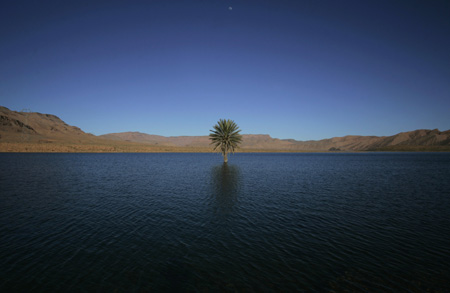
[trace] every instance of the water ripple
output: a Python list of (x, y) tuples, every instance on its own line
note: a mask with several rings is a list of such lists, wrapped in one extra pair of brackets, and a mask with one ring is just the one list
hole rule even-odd
[(237, 154), (229, 164), (220, 164), (216, 155), (206, 154), (0, 154), (0, 257), (3, 261), (0, 271), (0, 290), (5, 291), (252, 291), (379, 291), (386, 292), (409, 291), (449, 291), (450, 236), (450, 199), (449, 194), (450, 154)]

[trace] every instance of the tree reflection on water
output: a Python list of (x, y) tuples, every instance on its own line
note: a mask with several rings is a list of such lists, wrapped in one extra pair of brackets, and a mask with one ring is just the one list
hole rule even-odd
[(215, 212), (219, 214), (229, 214), (232, 210), (238, 199), (238, 195), (240, 183), (240, 170), (238, 166), (234, 165), (229, 165), (226, 163), (212, 168), (212, 177), (214, 190), (213, 199), (213, 205), (215, 208)]

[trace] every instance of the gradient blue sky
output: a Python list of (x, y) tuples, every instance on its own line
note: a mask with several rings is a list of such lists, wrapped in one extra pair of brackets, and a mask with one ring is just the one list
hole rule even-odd
[(269, 134), (273, 137), (305, 140), (347, 135), (392, 135), (398, 132), (424, 128), (446, 130), (450, 128), (450, 1), (320, 1), (219, 0), (141, 1), (3, 1), (0, 5), (0, 105), (19, 111), (26, 108), (36, 112), (55, 114), (70, 124), (97, 135), (113, 132), (136, 131), (167, 136), (190, 135), (206, 135), (219, 118), (229, 118), (236, 121), (244, 133)]

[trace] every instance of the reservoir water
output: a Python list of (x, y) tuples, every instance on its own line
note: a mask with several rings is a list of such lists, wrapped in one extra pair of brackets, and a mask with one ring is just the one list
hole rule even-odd
[(74, 291), (121, 292), (190, 291), (194, 292), (239, 291), (412, 291), (450, 291), (450, 153), (305, 153), (301, 154), (234, 154), (225, 166), (218, 154), (0, 154), (0, 292), (35, 292)]

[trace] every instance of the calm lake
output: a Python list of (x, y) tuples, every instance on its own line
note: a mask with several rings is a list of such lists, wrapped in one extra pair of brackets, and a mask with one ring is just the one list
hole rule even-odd
[(45, 292), (61, 291), (138, 292), (171, 291), (325, 291), (399, 291), (450, 290), (450, 153), (375, 153), (235, 154), (230, 157), (228, 165), (223, 165), (221, 156), (217, 154), (3, 154), (0, 159), (0, 291)]

